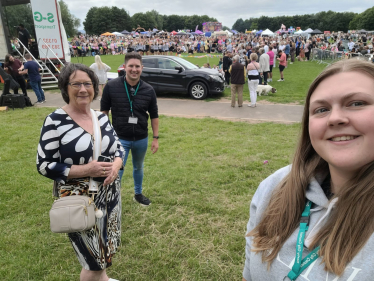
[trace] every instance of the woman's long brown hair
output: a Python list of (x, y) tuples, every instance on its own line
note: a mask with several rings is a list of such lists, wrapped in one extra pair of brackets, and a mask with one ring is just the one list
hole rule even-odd
[[(308, 91), (303, 115), (301, 136), (297, 146), (292, 165), (291, 171), (273, 192), (268, 206), (259, 224), (246, 235), (254, 237), (252, 251), (262, 254), (262, 262), (268, 262), (268, 267), (276, 257), (285, 242), (299, 226), (300, 218), (306, 202), (305, 194), (311, 178), (320, 172), (328, 171), (328, 163), (319, 156), (312, 146), (309, 134), (309, 106), (311, 96), (319, 84), (328, 77), (341, 72), (359, 72), (369, 76), (374, 79), (374, 64), (359, 60), (351, 60), (340, 61), (326, 68), (313, 82)], [(357, 175), (344, 185), (337, 196), (339, 199), (328, 220), (315, 237), (310, 248), (321, 247), (319, 253), (325, 265), (325, 269), (337, 275), (343, 274), (346, 266), (363, 247), (374, 231), (374, 161), (361, 168)]]

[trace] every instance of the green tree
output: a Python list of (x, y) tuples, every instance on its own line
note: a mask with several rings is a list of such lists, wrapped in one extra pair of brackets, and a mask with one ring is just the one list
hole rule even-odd
[(250, 30), (258, 30), (258, 23), (255, 21), (253, 21), (250, 27)]
[(238, 18), (232, 27), (232, 29), (233, 29), (240, 32), (244, 32), (245, 30), (244, 22), (242, 18), (239, 18), (239, 20)]
[(179, 29), (184, 29), (185, 27), (185, 21), (182, 16), (178, 15), (169, 15), (171, 16), (167, 16), (166, 21), (164, 19), (164, 29), (168, 30), (169, 32), (174, 30), (176, 31)]
[(125, 29), (127, 30), (131, 30), (132, 26), (131, 18), (126, 10), (114, 6), (112, 7), (91, 7), (87, 13), (85, 20), (83, 23), (85, 31), (89, 34), (101, 34), (105, 32), (113, 32), (115, 31), (120, 32)]
[(150, 28), (152, 29), (155, 25), (154, 20), (147, 17), (148, 16), (144, 13), (138, 12), (140, 13), (136, 13), (130, 18), (132, 19), (133, 27), (135, 27), (135, 29), (138, 25), (146, 30), (147, 30)]
[(71, 14), (66, 3), (62, 0), (59, 0), (59, 4), (60, 8), (62, 22), (64, 26), (67, 36), (72, 36), (77, 34), (77, 29), (80, 25), (80, 19), (76, 18), (75, 16)]
[(98, 13), (98, 7), (91, 7), (88, 11), (86, 15), (86, 17), (83, 23), (84, 28), (87, 34), (97, 34), (95, 31), (96, 27), (95, 16), (96, 18), (96, 13)]
[(146, 17), (148, 22), (147, 23), (148, 26), (147, 27), (143, 26), (141, 26), (147, 30), (148, 28), (153, 29), (155, 26), (158, 30), (162, 30), (163, 28), (163, 16), (159, 14), (156, 10), (150, 10), (152, 11), (148, 11), (145, 13), (145, 17)]
[(4, 7), (4, 11), (5, 19), (8, 25), (10, 34), (11, 36), (18, 37), (17, 29), (13, 27), (20, 25), (18, 24), (23, 24), (25, 27), (29, 32), (31, 36), (35, 38), (35, 31), (34, 27), (33, 16), (31, 7), (30, 3), (25, 5), (18, 5), (8, 6)]
[(131, 18), (129, 14), (125, 9), (121, 8), (121, 9), (115, 6), (114, 6), (112, 7), (111, 8), (111, 12), (112, 20), (111, 27), (110, 31), (113, 32), (115, 31), (120, 32), (125, 29), (129, 31), (131, 31), (130, 30), (132, 26), (132, 22)]
[(362, 13), (361, 14), (357, 14), (352, 20), (349, 25), (350, 29), (357, 29), (374, 30), (374, 5), (373, 7), (366, 10)]

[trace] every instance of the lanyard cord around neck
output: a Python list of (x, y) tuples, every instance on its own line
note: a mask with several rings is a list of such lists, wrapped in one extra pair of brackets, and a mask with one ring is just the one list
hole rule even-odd
[(285, 281), (287, 277), (292, 281), (296, 280), (301, 273), (311, 264), (318, 259), (319, 256), (318, 253), (320, 246), (317, 247), (312, 251), (303, 259), (302, 258), (303, 249), (304, 247), (305, 233), (308, 229), (310, 216), (310, 211), (312, 203), (311, 201), (307, 201), (306, 205), (301, 217), (300, 224), (300, 228), (297, 240), (296, 247), (296, 255), (294, 264), (292, 269), (284, 279)]
[[(124, 84), (126, 91), (129, 101), (130, 105), (130, 109), (133, 117), (133, 108), (132, 104), (133, 102), (131, 98), (130, 97), (127, 86), (126, 78), (125, 76), (124, 83)], [(135, 97), (139, 88), (140, 84), (140, 80), (138, 83), (138, 85), (135, 91), (133, 96)]]

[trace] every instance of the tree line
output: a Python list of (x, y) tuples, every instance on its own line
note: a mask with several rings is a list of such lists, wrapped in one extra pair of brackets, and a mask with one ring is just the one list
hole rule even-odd
[(146, 30), (156, 28), (159, 30), (165, 30), (170, 32), (174, 30), (183, 29), (190, 29), (195, 30), (196, 25), (201, 31), (203, 22), (213, 21), (217, 21), (217, 18), (212, 18), (206, 15), (199, 16), (199, 15), (186, 16), (176, 15), (162, 15), (155, 10), (148, 11), (144, 13), (136, 13), (130, 17), (129, 13), (125, 10), (114, 6), (112, 7), (94, 7), (90, 8), (83, 23), (86, 34), (101, 34), (105, 32), (113, 32), (115, 31), (120, 32), (123, 30), (131, 31), (139, 26)]
[[(22, 23), (29, 32), (31, 36), (35, 38), (35, 33), (33, 17), (32, 9), (30, 4), (25, 4), (21, 5), (8, 6), (4, 7), (4, 13), (5, 19), (9, 28), (10, 34), (18, 38), (18, 35), (15, 27)], [(62, 21), (67, 35), (70, 36), (77, 34), (77, 29), (80, 25), (80, 20), (70, 13), (67, 4), (63, 0), (59, 0), (61, 15)]]
[(356, 30), (361, 29), (370, 30), (374, 30), (374, 6), (359, 14), (351, 12), (343, 12), (325, 11), (314, 14), (310, 14), (289, 16), (280, 16), (274, 17), (262, 16), (258, 18), (251, 18), (244, 20), (241, 18), (237, 19), (232, 28), (240, 32), (245, 32), (245, 30), (264, 30), (268, 28), (273, 31), (279, 30), (282, 23), (288, 28), (292, 25), (294, 28), (299, 27), (303, 30), (308, 29), (306, 28), (318, 29), (322, 31), (341, 31), (346, 32), (349, 30)]

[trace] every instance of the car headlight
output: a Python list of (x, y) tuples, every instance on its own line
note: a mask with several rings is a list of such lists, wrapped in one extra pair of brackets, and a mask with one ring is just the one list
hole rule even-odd
[(214, 81), (220, 82), (223, 80), (221, 80), (220, 76), (216, 75), (209, 75), (210, 78)]

